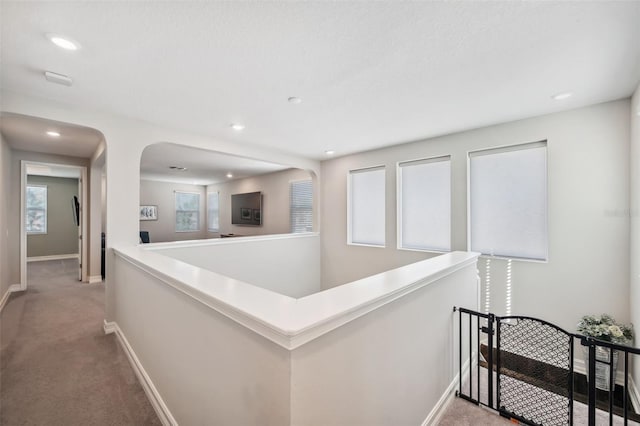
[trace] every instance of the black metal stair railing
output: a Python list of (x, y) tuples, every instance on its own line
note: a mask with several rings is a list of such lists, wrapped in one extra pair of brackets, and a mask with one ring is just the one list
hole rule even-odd
[[(629, 398), (625, 397), (629, 389), (629, 379), (630, 355), (640, 355), (640, 348), (636, 348), (604, 341), (584, 336), (578, 336), (582, 346), (588, 347), (588, 395), (589, 399), (588, 408), (588, 417), (590, 426), (596, 424), (596, 363), (608, 364), (609, 380), (611, 387), (615, 387), (614, 352), (622, 353), (624, 358), (624, 374), (623, 378), (624, 382), (623, 389), (623, 416), (624, 425), (628, 425), (629, 413)], [(608, 392), (608, 402), (609, 424), (612, 425), (614, 420), (614, 392)], [(605, 348), (609, 352), (607, 361), (598, 360), (596, 356), (596, 351), (597, 347)]]
[[(617, 417), (626, 426), (630, 420), (640, 421), (640, 413), (634, 413), (630, 406), (629, 389), (630, 363), (633, 356), (640, 356), (640, 349), (570, 333), (548, 322), (535, 318), (519, 316), (500, 317), (490, 313), (483, 313), (463, 308), (454, 308), (459, 314), (459, 386), (455, 396), (497, 411), (503, 416), (528, 425), (574, 425), (574, 401), (583, 402), (587, 407), (587, 418), (577, 421), (582, 424), (587, 420), (589, 426), (603, 424), (608, 413), (608, 424), (612, 425)], [(574, 359), (574, 341), (578, 341), (588, 352), (586, 384), (584, 376), (575, 372)], [(610, 391), (606, 392), (596, 389), (596, 363), (608, 365)], [(616, 385), (614, 355), (624, 360), (624, 384)], [(596, 351), (608, 351), (607, 361), (596, 358)]]

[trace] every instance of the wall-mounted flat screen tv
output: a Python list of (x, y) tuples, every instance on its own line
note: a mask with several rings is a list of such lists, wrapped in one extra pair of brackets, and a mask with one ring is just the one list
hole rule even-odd
[(231, 194), (232, 224), (237, 225), (262, 226), (262, 192), (250, 192), (252, 193)]

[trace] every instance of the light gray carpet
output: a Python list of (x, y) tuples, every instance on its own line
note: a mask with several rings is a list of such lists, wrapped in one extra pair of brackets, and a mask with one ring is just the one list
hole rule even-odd
[(77, 260), (34, 262), (28, 264), (28, 291), (12, 294), (0, 317), (0, 425), (161, 425), (114, 335), (105, 335), (102, 328), (104, 315), (104, 284), (84, 284), (77, 281)]

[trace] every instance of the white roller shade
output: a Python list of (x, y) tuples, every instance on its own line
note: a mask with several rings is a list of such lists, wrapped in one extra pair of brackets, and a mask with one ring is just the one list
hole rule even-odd
[(399, 200), (399, 248), (427, 250), (449, 251), (451, 247), (451, 164), (450, 157), (439, 157), (439, 158), (399, 163)]
[(547, 260), (548, 255), (547, 234), (547, 166), (546, 141), (500, 149), (487, 150), (470, 153), (470, 250), (489, 255), (540, 260)]
[(348, 203), (349, 243), (380, 246), (385, 246), (385, 167), (376, 167), (367, 169), (350, 171), (349, 178)]

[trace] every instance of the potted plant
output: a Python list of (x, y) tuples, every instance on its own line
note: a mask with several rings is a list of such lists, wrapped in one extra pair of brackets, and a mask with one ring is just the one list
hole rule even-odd
[[(599, 316), (591, 315), (583, 316), (577, 326), (577, 331), (586, 336), (605, 341), (625, 345), (629, 345), (633, 340), (634, 334), (632, 326), (619, 323), (611, 316), (607, 314), (603, 314)], [(618, 352), (601, 346), (596, 346), (596, 388), (609, 391), (611, 387), (609, 381), (610, 377), (609, 368), (611, 362), (614, 372), (614, 379), (617, 368), (618, 360)], [(583, 346), (583, 348), (588, 378), (588, 347)], [(612, 362), (610, 360), (610, 355), (614, 356)]]

